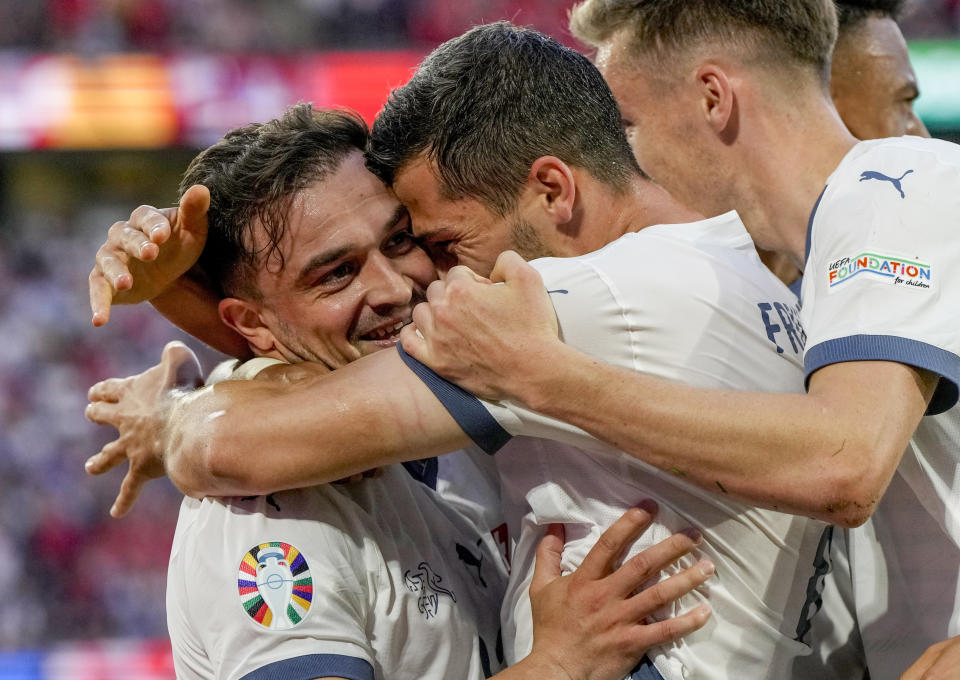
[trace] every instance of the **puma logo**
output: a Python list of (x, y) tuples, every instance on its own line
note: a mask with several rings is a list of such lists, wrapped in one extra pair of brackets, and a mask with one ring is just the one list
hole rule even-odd
[(912, 169), (907, 171), (898, 178), (893, 178), (875, 171), (866, 171), (862, 173), (859, 181), (861, 182), (869, 180), (874, 180), (890, 182), (900, 194), (902, 199), (906, 197), (902, 187), (901, 181), (909, 174), (914, 172)]

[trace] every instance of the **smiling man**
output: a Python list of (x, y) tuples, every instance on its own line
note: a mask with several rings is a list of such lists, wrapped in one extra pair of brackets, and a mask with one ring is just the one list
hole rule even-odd
[[(686, 571), (654, 589), (634, 594), (641, 584), (695, 545), (692, 537), (676, 535), (620, 569), (613, 567), (624, 549), (649, 523), (649, 513), (634, 509), (616, 523), (580, 573), (560, 579), (557, 535), (544, 542), (533, 590), (545, 609), (538, 650), (522, 663), (504, 670), (499, 611), (509, 567), (511, 541), (501, 517), (496, 479), (486, 456), (464, 451), (444, 458), (385, 468), (379, 476), (356, 484), (315, 486), (261, 496), (183, 499), (168, 574), (168, 620), (178, 678), (391, 679), (447, 678), (521, 680), (570, 674), (617, 680), (635, 663), (646, 647), (702, 625), (706, 615), (686, 615), (658, 627), (639, 623), (646, 614), (704, 582), (708, 572), (700, 567)], [(428, 255), (412, 239), (405, 210), (362, 162), (368, 129), (356, 115), (298, 105), (280, 119), (235, 130), (194, 159), (185, 176), (182, 190), (200, 183), (209, 191), (209, 229), (199, 263), (225, 328), (233, 328), (256, 358), (233, 371), (231, 380), (259, 378), (278, 367), (285, 380), (338, 368), (396, 344), (398, 329), (410, 320), (413, 305), (437, 275)], [(116, 404), (187, 384), (200, 370), (187, 349), (168, 345), (160, 365), (135, 378), (101, 383), (92, 390)], [(283, 443), (275, 441), (262, 448), (258, 466), (270, 467)], [(555, 613), (561, 609), (577, 619), (573, 627)]]
[[(558, 319), (566, 341), (600, 361), (694, 385), (799, 391), (802, 331), (795, 323), (795, 299), (759, 262), (751, 241), (733, 212), (702, 221), (643, 176), (632, 157), (611, 94), (590, 61), (542, 35), (503, 23), (478, 28), (434, 51), (409, 84), (395, 92), (375, 126), (368, 162), (410, 208), (413, 228), (438, 249), (485, 272), (494, 271), (502, 247), (522, 247), (527, 255), (558, 255), (537, 263), (554, 297), (539, 309)], [(727, 577), (708, 592), (715, 613), (709, 629), (674, 645), (659, 645), (634, 677), (680, 678), (689, 673), (722, 673), (722, 677), (784, 677), (794, 658), (809, 653), (809, 624), (819, 608), (817, 553), (824, 525), (815, 520), (745, 507), (719, 488), (716, 495), (702, 493), (680, 474), (662, 474), (560, 422), (541, 417), (516, 404), (482, 403), (433, 378), (403, 353), (384, 352), (296, 385), (256, 383), (222, 385), (173, 403), (172, 426), (152, 435), (167, 446), (169, 472), (180, 487), (193, 494), (267, 491), (297, 483), (326, 481), (387, 461), (405, 460), (413, 452), (440, 453), (475, 441), (492, 452), (519, 434), (497, 458), (520, 532), (504, 619), (513, 634), (504, 638), (508, 658), (523, 658), (533, 644), (528, 589), (536, 543), (547, 523), (564, 522), (571, 530), (563, 566), (574, 569), (608, 524), (638, 495), (657, 498), (661, 511), (658, 533), (691, 523), (705, 535), (703, 550)], [(97, 472), (124, 459), (120, 446), (94, 458), (91, 465)], [(284, 452), (265, 467), (252, 456), (272, 443)], [(509, 350), (519, 357), (534, 357), (539, 348), (520, 342)], [(450, 272), (448, 282), (473, 275), (459, 268)], [(427, 338), (432, 333), (427, 317), (416, 320)], [(98, 417), (112, 407), (93, 403), (91, 413)], [(791, 326), (774, 328), (774, 319), (787, 319)], [(702, 600), (700, 593), (681, 604), (686, 607)], [(133, 460), (132, 477), (143, 469)]]

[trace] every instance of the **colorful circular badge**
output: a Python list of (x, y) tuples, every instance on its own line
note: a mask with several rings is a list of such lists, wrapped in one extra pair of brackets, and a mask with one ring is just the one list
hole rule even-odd
[(311, 608), (313, 589), (309, 566), (302, 553), (290, 543), (276, 541), (260, 544), (247, 552), (239, 563), (238, 590), (242, 606), (248, 615), (258, 624), (266, 628), (280, 630), (292, 628), (302, 622)]

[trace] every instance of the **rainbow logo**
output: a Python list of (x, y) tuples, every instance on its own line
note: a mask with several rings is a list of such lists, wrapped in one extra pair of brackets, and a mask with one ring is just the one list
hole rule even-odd
[(243, 609), (257, 624), (269, 629), (281, 630), (295, 627), (304, 620), (311, 608), (313, 592), (312, 580), (308, 564), (302, 553), (294, 546), (285, 542), (275, 541), (259, 544), (244, 554), (239, 566), (238, 591)]
[(904, 285), (919, 288), (930, 288), (932, 269), (931, 265), (896, 257), (864, 252), (853, 257), (844, 257), (829, 264), (828, 271), (828, 283), (830, 288), (835, 288), (862, 274), (868, 274), (875, 277), (881, 277), (896, 285)]

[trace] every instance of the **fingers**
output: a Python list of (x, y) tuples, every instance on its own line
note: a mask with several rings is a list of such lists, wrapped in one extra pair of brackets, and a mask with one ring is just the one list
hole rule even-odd
[(425, 357), (426, 351), (425, 341), (423, 336), (420, 332), (415, 323), (411, 323), (402, 328), (399, 338), (405, 352), (419, 361), (422, 361), (421, 357)]
[(679, 573), (646, 588), (629, 599), (629, 607), (633, 620), (642, 620), (668, 605), (678, 600), (706, 582), (715, 573), (714, 564), (709, 560), (705, 559)]
[(608, 528), (603, 533), (585, 557), (577, 572), (587, 579), (598, 580), (610, 574), (613, 570), (613, 566), (627, 550), (632, 543), (649, 527), (658, 507), (653, 501), (645, 500), (637, 507), (630, 509)]
[(99, 382), (93, 385), (88, 391), (88, 400), (92, 402), (103, 401), (101, 402), (115, 403), (119, 400), (128, 382), (128, 378), (111, 378)]
[(93, 423), (101, 425), (116, 426), (117, 422), (117, 415), (115, 405), (109, 402), (101, 401), (96, 401), (88, 404), (85, 410), (85, 417)]
[(430, 351), (426, 338), (428, 338), (435, 327), (433, 313), (429, 303), (420, 303), (413, 308), (412, 319), (413, 323), (406, 326), (401, 330), (400, 339), (406, 352), (419, 361), (428, 365), (430, 364)]
[(490, 279), (481, 276), (465, 265), (459, 265), (450, 269), (444, 278), (444, 282), (451, 283), (458, 281), (466, 281), (472, 283), (480, 283), (487, 284), (491, 283)]
[(625, 594), (632, 592), (666, 568), (691, 551), (700, 543), (701, 539), (697, 531), (692, 537), (689, 533), (678, 533), (646, 549), (630, 558), (611, 575), (611, 582), (616, 585), (620, 593)]
[(121, 518), (127, 514), (130, 510), (139, 496), (144, 484), (149, 480), (149, 478), (134, 471), (132, 467), (128, 471), (121, 485), (121, 488), (115, 501), (110, 510), (110, 515), (115, 518)]
[(639, 626), (634, 630), (635, 640), (634, 646), (639, 649), (648, 649), (654, 646), (670, 643), (703, 627), (711, 617), (712, 611), (708, 605), (701, 605), (688, 612), (659, 622)]
[(538, 272), (523, 259), (520, 255), (513, 251), (505, 251), (499, 255), (490, 276), (490, 281), (495, 283), (502, 282), (516, 282), (534, 285), (543, 286), (542, 278)]
[(131, 245), (135, 246), (133, 250), (127, 250), (132, 256), (142, 259), (139, 255), (139, 248), (148, 243), (158, 246), (166, 242), (172, 231), (172, 222), (176, 217), (176, 208), (161, 209), (146, 205), (141, 205), (131, 213), (129, 221), (126, 223), (130, 231), (117, 235), (128, 238)]
[(166, 344), (163, 350), (161, 358), (161, 365), (164, 371), (164, 384), (173, 387), (183, 387), (194, 388), (203, 383), (201, 367), (199, 361), (193, 351), (183, 343), (178, 341), (173, 341)]
[(208, 188), (202, 185), (194, 185), (183, 194), (180, 200), (177, 212), (178, 225), (183, 229), (199, 236), (206, 234), (208, 225), (207, 215), (210, 205), (210, 193)]
[(85, 463), (85, 469), (88, 474), (93, 475), (100, 475), (112, 469), (121, 463), (127, 460), (127, 453), (126, 448), (118, 439), (103, 447), (100, 452), (89, 458)]
[(114, 290), (103, 274), (98, 266), (91, 273), (88, 280), (89, 288), (89, 297), (92, 316), (92, 323), (96, 328), (104, 325), (109, 321), (111, 304)]
[(434, 302), (444, 297), (446, 290), (446, 281), (437, 279), (429, 284), (426, 290), (426, 300), (429, 302)]
[(564, 544), (564, 530), (562, 524), (551, 524), (548, 528), (547, 533), (541, 541), (537, 548), (533, 575), (529, 589), (532, 596), (561, 575), (561, 561)]

